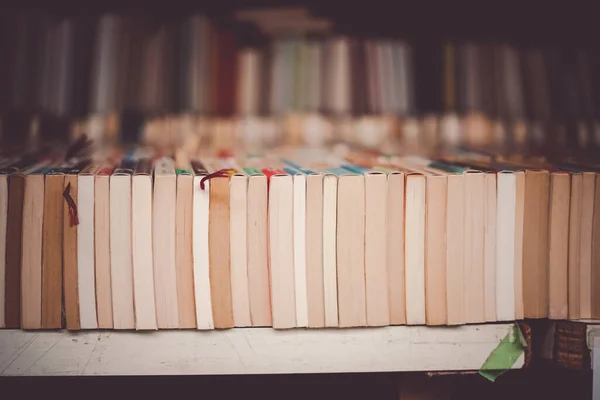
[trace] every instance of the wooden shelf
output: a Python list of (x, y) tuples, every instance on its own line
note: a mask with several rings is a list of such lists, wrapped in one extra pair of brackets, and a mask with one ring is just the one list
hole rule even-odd
[[(510, 330), (513, 324), (489, 324), (452, 327), (403, 326), (379, 328), (299, 330), (278, 331), (268, 328), (252, 328), (217, 331), (172, 331), (138, 332), (102, 331), (84, 332), (51, 331), (29, 332), (14, 330), (0, 330), (0, 375), (179, 375), (311, 373), (423, 371), (478, 370), (489, 355)], [(519, 368), (523, 366), (525, 356), (521, 355), (512, 368)]]

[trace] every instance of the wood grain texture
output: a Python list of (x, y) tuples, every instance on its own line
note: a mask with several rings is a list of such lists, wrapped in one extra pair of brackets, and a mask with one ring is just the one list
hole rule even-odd
[(448, 320), (447, 313), (446, 272), (446, 244), (447, 176), (426, 176), (427, 187), (425, 245), (425, 274), (426, 296), (426, 321), (428, 325), (445, 325)]
[(229, 178), (215, 178), (211, 180), (210, 193), (209, 220), (209, 241), (210, 275), (211, 296), (214, 327), (218, 329), (234, 327), (231, 291), (229, 221), (230, 216), (229, 193)]
[[(63, 198), (63, 279), (64, 301), (66, 324), (66, 328), (70, 330), (77, 330), (81, 329), (80, 318), (78, 284), (77, 253), (77, 225), (71, 226), (71, 222), (69, 214), (69, 206)], [(77, 175), (70, 174), (65, 176), (63, 190), (70, 184), (70, 194), (76, 205), (78, 201), (77, 192), (78, 188)]]
[(179, 327), (183, 329), (190, 328), (196, 328), (196, 315), (194, 293), (193, 260), (192, 251), (192, 228), (193, 224), (192, 209), (192, 203), (193, 177), (190, 175), (178, 175), (177, 180), (176, 233), (176, 261), (177, 283), (177, 292), (179, 316)]
[(364, 177), (360, 175), (340, 176), (338, 180), (338, 208), (337, 231), (337, 262), (339, 327), (357, 327), (366, 326), (365, 259), (365, 188)]
[(32, 174), (26, 177), (24, 197), (23, 226), (23, 237), (27, 238), (28, 245), (23, 247), (22, 251), (21, 298), (21, 321), (23, 329), (40, 329), (42, 320), (42, 244), (44, 200), (44, 174)]
[(95, 178), (95, 195), (94, 216), (95, 220), (94, 229), (95, 251), (95, 269), (96, 301), (98, 324), (98, 328), (103, 329), (113, 329), (112, 300), (110, 254), (110, 210), (109, 181), (110, 177), (107, 175), (97, 175)]
[(46, 175), (45, 184), (44, 211), (43, 242), (42, 300), (42, 327), (46, 329), (62, 328), (62, 304), (63, 266), (63, 189), (64, 175)]

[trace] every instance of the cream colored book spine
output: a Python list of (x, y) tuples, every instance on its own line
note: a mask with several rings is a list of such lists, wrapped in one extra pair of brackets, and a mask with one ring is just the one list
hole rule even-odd
[(306, 176), (302, 173), (293, 174), (293, 213), (294, 247), (294, 271), (295, 293), (296, 317), (296, 323), (297, 327), (308, 327), (308, 321), (307, 279), (306, 248)]
[(339, 322), (338, 315), (337, 265), (337, 208), (338, 186), (338, 177), (332, 174), (325, 174), (323, 178), (323, 279), (324, 291), (325, 327), (337, 327)]
[(406, 324), (405, 285), (404, 250), (404, 172), (393, 171), (388, 174), (387, 191), (388, 220), (387, 231), (387, 258), (389, 306), (390, 314), (390, 325), (399, 325)]
[(515, 236), (516, 188), (516, 177), (513, 172), (505, 171), (500, 171), (497, 175), (496, 231), (496, 251), (495, 255), (496, 261), (496, 319), (499, 321), (511, 321), (515, 319)]
[(496, 238), (497, 230), (496, 224), (497, 224), (496, 216), (497, 210), (497, 174), (492, 172), (488, 172), (484, 174), (485, 181), (484, 194), (484, 252), (484, 288), (485, 292), (484, 296), (485, 302), (485, 321), (492, 322), (497, 320), (496, 307), (497, 295), (496, 268), (497, 270), (496, 260), (497, 242)]
[(114, 168), (105, 166), (96, 175), (95, 179), (94, 228), (95, 254), (95, 269), (96, 301), (98, 324), (98, 329), (113, 329), (113, 323), (111, 273), (110, 232), (110, 177)]
[(465, 324), (465, 309), (464, 294), (465, 278), (464, 274), (465, 232), (465, 174), (448, 174), (447, 202), (446, 227), (452, 227), (452, 233), (446, 235), (446, 273), (447, 317), (449, 325)]
[(159, 329), (170, 329), (179, 328), (179, 314), (177, 296), (177, 286), (175, 237), (176, 231), (175, 223), (176, 219), (176, 178), (174, 160), (170, 158), (165, 157), (156, 161), (154, 169), (153, 216), (153, 239), (154, 281), (156, 305), (157, 323)]

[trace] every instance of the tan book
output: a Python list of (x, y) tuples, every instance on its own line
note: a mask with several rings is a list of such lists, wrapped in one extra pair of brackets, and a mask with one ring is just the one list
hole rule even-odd
[(132, 248), (131, 205), (131, 180), (135, 163), (128, 161), (123, 161), (114, 171), (110, 178), (110, 278), (112, 298), (113, 329), (135, 329), (135, 320), (133, 286)]
[(448, 177), (444, 175), (438, 175), (428, 174), (426, 178), (426, 199), (425, 255), (426, 319), (427, 325), (444, 325), (448, 323), (446, 286), (447, 282), (446, 259), (446, 224)]
[(113, 329), (111, 274), (110, 239), (110, 178), (114, 168), (109, 166), (103, 166), (95, 176), (94, 189), (95, 194), (94, 213), (95, 269), (96, 305), (97, 309), (98, 329)]
[(237, 327), (247, 327), (252, 325), (250, 310), (249, 295), (247, 247), (247, 203), (248, 195), (247, 191), (248, 183), (248, 179), (246, 175), (242, 173), (237, 173), (231, 176), (230, 185), (230, 260), (232, 306), (233, 310), (234, 324)]
[(594, 214), (594, 208), (596, 184), (596, 174), (592, 172), (583, 172), (582, 199), (582, 211), (580, 245), (580, 319), (592, 319), (592, 297), (591, 293), (592, 279), (592, 245), (593, 241), (592, 237)]
[(339, 327), (357, 327), (366, 326), (365, 256), (365, 181), (363, 176), (348, 173), (338, 175), (337, 230), (337, 278)]
[(570, 187), (571, 187), (570, 176), (568, 172), (552, 172), (550, 178), (549, 224), (548, 248), (549, 246), (548, 271), (549, 293), (549, 307), (548, 316), (552, 319), (568, 319), (568, 265), (569, 231)]
[[(9, 193), (8, 186), (10, 171), (3, 171), (0, 174), (0, 328), (5, 328), (5, 282), (7, 241), (8, 237), (7, 235), (8, 215)], [(41, 313), (40, 315), (40, 325), (41, 323)], [(41, 294), (41, 290), (37, 291)], [(41, 298), (40, 300), (40, 308), (41, 306)], [(41, 278), (41, 271), (40, 273), (40, 280)]]
[(43, 253), (42, 258), (43, 262), (42, 275), (42, 328), (49, 329), (62, 328), (63, 270), (63, 208), (64, 172), (49, 172), (45, 178), (44, 212), (43, 235)]
[(269, 259), (271, 283), (271, 299), (273, 327), (277, 329), (294, 328), (296, 324), (295, 289), (294, 274), (293, 239), (293, 184), (292, 177), (279, 171), (274, 171), (269, 183)]
[(174, 159), (164, 157), (156, 161), (154, 169), (153, 214), (153, 255), (154, 281), (157, 323), (159, 329), (172, 329), (179, 328), (179, 318), (177, 284), (175, 234), (176, 236), (176, 187), (177, 183), (175, 170)]
[(596, 180), (594, 202), (594, 212), (592, 238), (592, 266), (591, 289), (591, 315), (593, 319), (600, 319), (600, 174), (596, 174)]
[(426, 180), (422, 174), (412, 173), (406, 175), (405, 197), (405, 277), (406, 311), (407, 325), (421, 325), (426, 323), (425, 262), (425, 237), (426, 215)]
[(337, 327), (339, 322), (338, 307), (337, 272), (337, 218), (338, 178), (333, 174), (323, 174), (323, 277), (325, 316), (325, 327)]
[(446, 226), (452, 228), (452, 232), (446, 236), (446, 270), (447, 322), (450, 325), (462, 324), (465, 323), (465, 306), (464, 295), (465, 277), (464, 273), (465, 235), (465, 174), (448, 174)]
[(515, 238), (516, 232), (515, 225), (515, 221), (517, 193), (517, 181), (516, 174), (512, 171), (499, 171), (496, 177), (497, 181), (496, 222), (495, 269), (496, 277), (495, 282), (496, 304), (496, 321), (511, 321), (515, 319)]
[(496, 251), (497, 247), (496, 234), (497, 225), (496, 221), (497, 205), (497, 177), (495, 172), (486, 172), (484, 175), (485, 182), (484, 193), (485, 198), (484, 209), (484, 277), (485, 320), (489, 322), (496, 321), (497, 317), (496, 310), (497, 306), (496, 301), (497, 297), (496, 288), (497, 290), (496, 273)]
[(192, 240), (193, 209), (193, 177), (189, 168), (184, 169), (177, 169), (176, 230), (176, 258), (177, 288), (179, 319), (179, 327), (183, 329), (193, 328), (197, 328), (194, 289), (193, 262)]
[(27, 239), (28, 244), (22, 248), (21, 287), (21, 328), (26, 329), (42, 329), (42, 245), (44, 201), (44, 173), (40, 172), (30, 174), (25, 177), (25, 185), (23, 207), (23, 215), (22, 236)]
[(387, 255), (387, 234), (388, 230), (387, 177), (385, 173), (378, 171), (368, 171), (364, 175), (365, 211), (365, 230), (364, 243), (366, 311), (367, 326), (385, 326), (390, 324), (390, 314), (388, 284)]
[(248, 243), (247, 247), (248, 273), (248, 292), (252, 326), (272, 326), (270, 295), (270, 287), (268, 263), (267, 199), (267, 177), (258, 170), (251, 171), (248, 178), (247, 233)]
[(5, 261), (4, 265), (0, 265), (3, 269), (0, 283), (3, 296), (0, 299), (4, 302), (2, 303), (4, 319), (0, 320), (6, 328), (20, 328), (21, 324), (21, 264), (23, 244), (22, 238), (23, 206), (25, 183), (25, 173), (14, 173), (8, 176), (8, 211), (7, 216)]
[(76, 205), (78, 188), (77, 173), (73, 173), (69, 172), (64, 178), (63, 195), (63, 227), (63, 279), (64, 301), (66, 328), (70, 330), (81, 330), (79, 303), (78, 280), (77, 249), (77, 232), (78, 218)]
[(387, 275), (389, 300), (390, 320), (390, 325), (399, 325), (406, 324), (405, 281), (404, 258), (404, 173), (396, 171), (391, 171), (387, 177), (387, 197), (388, 211), (387, 238), (387, 263), (388, 277)]
[(79, 309), (81, 329), (98, 329), (97, 314), (95, 270), (95, 209), (95, 176), (99, 169), (97, 165), (90, 165), (83, 170), (78, 176), (77, 195), (77, 203), (79, 224), (77, 226), (77, 266)]
[[(234, 327), (231, 291), (230, 258), (230, 204), (229, 177), (214, 177), (210, 182), (209, 229), (210, 286), (214, 327), (219, 329)], [(215, 173), (214, 169), (208, 171)]]
[(148, 159), (141, 159), (137, 165), (132, 180), (132, 252), (133, 286), (135, 317), (135, 326), (137, 330), (154, 330), (158, 328), (155, 300), (155, 294), (154, 269), (152, 239), (153, 239), (152, 220), (153, 213), (152, 202), (153, 198), (152, 193), (152, 161)]
[(524, 319), (524, 304), (523, 281), (523, 244), (525, 201), (525, 171), (515, 171), (516, 181), (516, 196), (515, 219), (515, 233), (514, 237), (515, 243), (515, 257), (514, 262), (515, 266), (514, 274), (515, 308), (515, 319)]
[(548, 171), (542, 170), (528, 170), (524, 173), (526, 178), (525, 191), (524, 224), (523, 243), (523, 292), (524, 314), (525, 318), (545, 318), (548, 314), (548, 234), (549, 188), (550, 181)]
[(568, 319), (575, 320), (580, 318), (580, 257), (582, 213), (582, 201), (583, 173), (572, 173), (571, 178), (570, 205), (568, 235), (569, 233), (568, 246)]
[(325, 326), (324, 285), (323, 266), (323, 177), (319, 174), (308, 174), (306, 177), (306, 271), (307, 295), (308, 327), (313, 328), (321, 328)]
[(484, 262), (484, 239), (485, 217), (485, 173), (470, 170), (465, 173), (465, 227), (464, 256), (464, 317), (466, 323), (478, 323), (485, 322), (485, 285)]

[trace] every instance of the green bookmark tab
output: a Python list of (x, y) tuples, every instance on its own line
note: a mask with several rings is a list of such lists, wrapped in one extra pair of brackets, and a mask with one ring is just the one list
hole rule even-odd
[(493, 382), (501, 375), (512, 367), (527, 346), (527, 344), (518, 325), (516, 323), (498, 345), (490, 354), (479, 371), (479, 374), (485, 378)]

